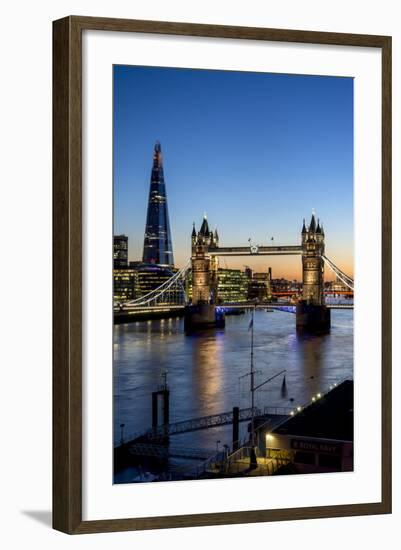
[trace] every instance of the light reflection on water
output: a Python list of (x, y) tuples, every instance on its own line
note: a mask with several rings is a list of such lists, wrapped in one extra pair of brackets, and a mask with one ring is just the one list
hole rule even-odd
[[(124, 422), (126, 435), (145, 430), (151, 426), (151, 394), (161, 382), (161, 372), (167, 369), (170, 392), (170, 423), (231, 410), (233, 406), (250, 407), (249, 376), (241, 378), (250, 369), (250, 352), (249, 313), (238, 316), (227, 316), (225, 330), (209, 331), (186, 337), (183, 331), (183, 320), (179, 318), (114, 326), (114, 440), (118, 442), (120, 435), (120, 424)], [(295, 331), (295, 317), (290, 313), (255, 311), (255, 353), (256, 385), (286, 368), (286, 391), (282, 391), (282, 375), (263, 387), (256, 394), (256, 406), (294, 406), (308, 402), (312, 395), (345, 377), (353, 377), (353, 312), (349, 310), (332, 310), (332, 328), (330, 334), (322, 336), (298, 336)], [(231, 444), (231, 426), (174, 436), (174, 442), (194, 447), (215, 448), (217, 442)], [(242, 434), (247, 427), (244, 422), (241, 426)]]

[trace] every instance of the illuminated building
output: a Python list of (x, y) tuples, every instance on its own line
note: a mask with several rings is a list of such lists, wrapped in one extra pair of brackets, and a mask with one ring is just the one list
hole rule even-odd
[(238, 269), (224, 269), (220, 268), (218, 271), (218, 299), (219, 303), (238, 302), (246, 301), (248, 294), (248, 278), (245, 272)]
[(125, 235), (115, 235), (113, 239), (113, 265), (115, 269), (124, 268), (128, 268), (128, 237)]
[(113, 286), (114, 302), (125, 302), (133, 299), (136, 297), (135, 295), (137, 283), (137, 270), (130, 268), (122, 268), (118, 269), (113, 269)]
[(174, 266), (174, 261), (168, 211), (166, 189), (164, 178), (163, 163), (160, 143), (156, 142), (154, 149), (148, 204), (144, 243), (143, 254), (143, 262), (148, 263), (166, 266)]
[[(168, 268), (151, 264), (144, 264), (141, 262), (130, 262), (130, 267), (123, 269), (113, 269), (114, 287), (114, 302), (124, 302), (140, 298), (155, 290), (168, 281), (173, 276), (176, 271), (175, 269)], [(183, 301), (183, 291), (175, 287), (163, 294), (164, 302), (158, 302), (159, 304), (181, 302)]]
[[(152, 291), (155, 290), (168, 281), (174, 274), (178, 271), (167, 267), (150, 264), (143, 264), (136, 269), (136, 288), (135, 297), (140, 298)], [(159, 302), (159, 304), (164, 303), (175, 303), (182, 302), (183, 296), (183, 291), (175, 287), (163, 294), (163, 302)]]
[(325, 288), (330, 291), (334, 293), (337, 292), (342, 292), (349, 291), (349, 287), (343, 283), (339, 277), (337, 276), (335, 281), (325, 283)]

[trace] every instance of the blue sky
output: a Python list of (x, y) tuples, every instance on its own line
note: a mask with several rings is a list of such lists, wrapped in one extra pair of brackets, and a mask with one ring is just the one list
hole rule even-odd
[[(190, 255), (190, 236), (193, 220), (199, 226), (205, 211), (212, 227), (218, 226), (221, 245), (246, 245), (249, 237), (257, 244), (268, 244), (273, 235), (276, 244), (298, 244), (303, 217), (310, 218), (312, 208), (325, 226), (327, 255), (349, 274), (353, 275), (353, 80), (349, 78), (126, 66), (114, 66), (114, 232), (129, 235), (129, 259), (141, 259), (153, 148), (156, 140), (161, 141), (175, 260), (180, 267)], [(300, 258), (263, 257), (222, 260), (221, 266), (242, 267), (245, 263), (263, 271), (271, 264), (275, 276), (300, 277)]]

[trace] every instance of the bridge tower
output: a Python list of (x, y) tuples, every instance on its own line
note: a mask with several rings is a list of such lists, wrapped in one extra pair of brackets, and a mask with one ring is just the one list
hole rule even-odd
[(330, 330), (330, 310), (326, 307), (324, 297), (324, 262), (322, 257), (325, 250), (325, 235), (319, 219), (317, 223), (313, 213), (311, 219), (308, 229), (304, 221), (301, 234), (302, 236), (302, 267), (303, 285), (302, 298), (297, 306), (296, 324), (298, 329), (313, 332), (326, 332)]
[(211, 243), (211, 238), (207, 219), (205, 215), (200, 231), (196, 234), (195, 224), (193, 228), (191, 240), (192, 245), (191, 250), (192, 278), (192, 300), (193, 304), (209, 304), (211, 301), (210, 274), (210, 257), (208, 254), (208, 248)]
[(220, 308), (216, 308), (217, 294), (218, 259), (209, 255), (208, 251), (211, 246), (215, 247), (218, 243), (218, 237), (217, 230), (214, 232), (210, 230), (206, 215), (205, 214), (203, 220), (200, 230), (197, 232), (194, 224), (191, 236), (191, 256), (192, 278), (192, 304), (185, 309), (185, 329), (188, 331), (198, 328), (204, 328), (220, 326), (224, 326), (224, 317), (221, 313)]

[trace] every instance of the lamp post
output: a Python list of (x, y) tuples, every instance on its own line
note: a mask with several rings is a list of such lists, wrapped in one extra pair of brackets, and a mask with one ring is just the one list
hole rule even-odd
[(124, 443), (124, 429), (125, 425), (126, 424), (122, 423), (120, 425), (120, 444), (123, 445)]

